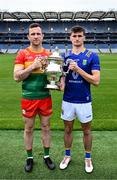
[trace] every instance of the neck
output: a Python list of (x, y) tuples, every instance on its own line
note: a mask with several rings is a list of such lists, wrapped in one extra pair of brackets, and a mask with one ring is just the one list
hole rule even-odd
[(36, 46), (31, 44), (30, 47), (31, 50), (34, 51), (41, 51), (42, 49), (42, 45), (38, 45)]
[(78, 54), (84, 50), (84, 46), (78, 46), (80, 47), (73, 46), (72, 48), (72, 52), (76, 54)]

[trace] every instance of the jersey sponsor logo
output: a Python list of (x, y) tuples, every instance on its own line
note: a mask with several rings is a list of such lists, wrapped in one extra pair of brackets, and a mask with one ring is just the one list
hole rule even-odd
[(27, 57), (27, 61), (29, 61), (32, 60), (30, 61), (34, 60), (34, 57), (30, 55), (30, 56)]
[(69, 83), (81, 83), (79, 84), (83, 83), (83, 80), (76, 80), (78, 81), (74, 80), (69, 80)]
[(74, 71), (72, 73), (73, 80), (74, 78), (76, 80), (78, 78), (79, 74)]

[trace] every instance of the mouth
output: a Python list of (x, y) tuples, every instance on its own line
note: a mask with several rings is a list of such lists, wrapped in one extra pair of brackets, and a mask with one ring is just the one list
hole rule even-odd
[(81, 42), (75, 42), (75, 44), (79, 44)]
[(33, 41), (36, 43), (38, 43), (40, 41), (36, 39), (36, 40)]

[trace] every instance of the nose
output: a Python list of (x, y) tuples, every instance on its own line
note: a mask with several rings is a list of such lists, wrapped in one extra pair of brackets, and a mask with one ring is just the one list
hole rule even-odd
[(34, 36), (35, 37), (37, 38), (39, 36), (36, 32)]
[(80, 39), (79, 38), (79, 36), (76, 36), (76, 40)]

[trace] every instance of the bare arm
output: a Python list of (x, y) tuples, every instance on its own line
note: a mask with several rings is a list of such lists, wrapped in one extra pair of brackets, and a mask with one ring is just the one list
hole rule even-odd
[(40, 68), (42, 68), (41, 59), (37, 58), (35, 58), (34, 62), (32, 63), (34, 64), (32, 64), (28, 67), (24, 69), (25, 68), (21, 65), (22, 66), (15, 65), (14, 70), (14, 80), (18, 82), (19, 82), (25, 79), (30, 75), (32, 71), (38, 68), (42, 69)]
[(61, 91), (64, 91), (65, 85), (65, 76), (61, 76), (60, 79), (59, 83), (59, 87)]
[(98, 70), (92, 70), (92, 74), (89, 74), (83, 70), (79, 67), (78, 67), (76, 62), (71, 62), (73, 63), (70, 63), (69, 69), (73, 70), (78, 73), (87, 81), (92, 84), (96, 86), (98, 86), (100, 82), (100, 71)]

